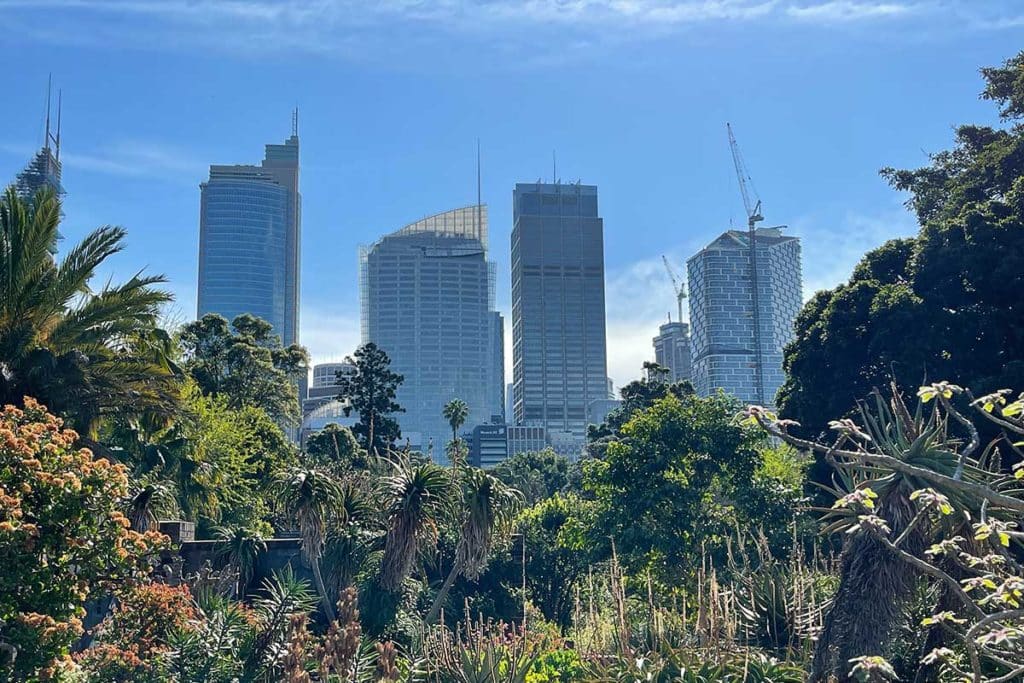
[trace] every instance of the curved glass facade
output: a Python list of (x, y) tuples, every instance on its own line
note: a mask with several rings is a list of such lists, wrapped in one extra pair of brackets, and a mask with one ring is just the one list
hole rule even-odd
[(470, 406), (466, 429), (502, 414), (501, 320), (494, 310), (494, 266), (486, 259), (486, 207), (471, 206), (439, 214), (412, 224), (385, 237), (361, 253), (362, 341), (375, 343), (390, 356), (392, 370), (405, 376), (396, 400), (407, 412), (396, 414), (405, 439), (426, 452), (432, 443), (434, 459), (444, 461), (444, 446), (451, 438), (450, 427), (442, 415), (443, 405), (455, 397), (463, 400)]
[(261, 166), (211, 166), (209, 180), (201, 185), (198, 303), (198, 317), (215, 312), (230, 320), (246, 312), (268, 321), (286, 345), (298, 341), (298, 284), (300, 217), (300, 196), (298, 192), (298, 138), (293, 136), (283, 145), (267, 145), (267, 155)]

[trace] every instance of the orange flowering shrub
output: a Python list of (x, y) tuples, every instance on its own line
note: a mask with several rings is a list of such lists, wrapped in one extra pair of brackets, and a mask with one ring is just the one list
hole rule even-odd
[(12, 664), (9, 647), (0, 650), (0, 679), (31, 680), (64, 656), (81, 633), (86, 601), (105, 595), (146, 576), (152, 556), (167, 544), (167, 537), (155, 532), (140, 534), (130, 530), (128, 518), (117, 508), (127, 494), (128, 481), (124, 466), (94, 457), (90, 450), (74, 448), (78, 436), (36, 401), (26, 397), (23, 410), (9, 405), (0, 413), (0, 642), (17, 649)]
[(189, 588), (185, 585), (174, 587), (158, 583), (149, 583), (130, 587), (118, 593), (118, 604), (113, 613), (99, 628), (99, 638), (104, 642), (135, 652), (144, 658), (165, 648), (168, 634), (177, 629), (183, 629), (198, 617)]

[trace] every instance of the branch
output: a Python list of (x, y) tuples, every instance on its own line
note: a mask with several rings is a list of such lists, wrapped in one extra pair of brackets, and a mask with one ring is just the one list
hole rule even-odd
[(980, 444), (980, 437), (977, 429), (971, 421), (957, 411), (943, 394), (939, 392), (938, 397), (948, 414), (954, 417), (954, 419), (967, 429), (970, 436), (970, 440), (967, 446), (963, 450), (960, 455), (954, 478), (958, 481), (962, 480), (963, 471), (967, 458), (977, 449)]
[(955, 479), (930, 470), (910, 465), (894, 457), (863, 451), (858, 452), (832, 448), (793, 436), (769, 423), (760, 414), (754, 417), (762, 427), (771, 434), (796, 447), (821, 453), (830, 453), (866, 463), (883, 466), (898, 472), (923, 479), (939, 486), (952, 488), (975, 496), (1003, 508), (1024, 513), (1024, 500), (1000, 494), (983, 485)]

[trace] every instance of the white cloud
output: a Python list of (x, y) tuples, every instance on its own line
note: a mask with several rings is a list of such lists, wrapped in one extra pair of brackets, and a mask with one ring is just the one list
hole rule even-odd
[[(393, 58), (437, 45), (441, 40), (446, 52), (458, 46), (451, 37), (468, 39), (478, 58), (480, 50), (544, 64), (558, 56), (565, 57), (710, 24), (797, 22), (806, 26), (824, 26), (868, 20), (895, 20), (912, 13), (930, 13), (938, 20), (947, 20), (975, 10), (968, 0), (675, 0), (381, 0), (374, 2), (359, 0), (227, 0), (200, 3), (193, 0), (0, 0), (0, 11), (19, 40), (57, 42), (61, 44), (190, 50), (196, 47), (266, 57), (268, 52), (329, 54), (355, 60)], [(995, 27), (1001, 19), (994, 12), (984, 20)], [(557, 34), (557, 41), (541, 39)]]
[[(99, 150), (80, 153), (63, 150), (61, 154), (62, 166), (111, 175), (137, 177), (157, 177), (167, 179), (177, 179), (193, 183), (205, 173), (204, 164), (182, 151), (157, 142), (134, 140), (112, 142)], [(39, 150), (28, 145), (0, 143), (0, 150), (29, 159)]]
[(804, 296), (807, 300), (818, 290), (831, 288), (847, 280), (857, 264), (866, 252), (880, 246), (887, 240), (915, 235), (918, 229), (914, 216), (901, 206), (897, 206), (873, 215), (850, 212), (837, 216), (805, 216), (794, 221), (789, 232), (801, 238), (804, 287)]
[(809, 4), (788, 7), (786, 11), (789, 16), (798, 20), (825, 23), (834, 23), (898, 17), (909, 14), (920, 8), (916, 5), (897, 2), (864, 2), (853, 0), (831, 0), (823, 3)]
[(339, 361), (352, 354), (360, 343), (360, 331), (358, 315), (354, 315), (346, 311), (307, 305), (302, 307), (300, 322), (300, 343), (308, 349), (313, 363)]

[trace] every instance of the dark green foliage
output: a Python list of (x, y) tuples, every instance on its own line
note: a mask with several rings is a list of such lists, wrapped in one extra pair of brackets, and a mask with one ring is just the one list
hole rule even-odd
[(353, 469), (360, 470), (366, 469), (369, 465), (366, 452), (361, 449), (351, 430), (334, 423), (328, 423), (322, 430), (307, 439), (304, 450), (308, 458), (317, 463), (334, 471), (341, 472)]
[(506, 484), (522, 493), (526, 506), (532, 506), (562, 490), (568, 485), (569, 462), (567, 458), (556, 453), (550, 449), (540, 451), (519, 453), (505, 460), (493, 469), (493, 475)]
[(720, 553), (737, 524), (749, 528), (764, 527), (770, 535), (786, 529), (792, 517), (792, 493), (785, 495), (785, 486), (758, 475), (765, 438), (759, 431), (739, 426), (733, 418), (739, 409), (738, 402), (721, 394), (702, 399), (689, 394), (680, 398), (672, 395), (656, 400), (651, 408), (637, 412), (621, 429), (622, 439), (609, 444), (604, 458), (587, 461), (584, 468), (584, 489), (596, 501), (596, 519), (592, 531), (594, 547), (607, 547), (608, 539), (613, 537), (623, 564), (633, 573), (651, 571), (659, 580), (674, 581), (694, 569), (703, 549)]
[(299, 418), (299, 409), (297, 383), (305, 373), (309, 363), (308, 352), (296, 343), (284, 348), (268, 322), (247, 314), (237, 316), (229, 326), (227, 320), (216, 314), (207, 314), (202, 319), (184, 326), (180, 333), (180, 340), (186, 360), (185, 367), (204, 395), (225, 397), (230, 408), (258, 407), (274, 420), (296, 424)]
[[(957, 129), (955, 149), (932, 155), (930, 166), (916, 170), (884, 169), (883, 174), (896, 189), (910, 193), (909, 205), (916, 213), (921, 229), (915, 238), (890, 242), (866, 255), (847, 284), (815, 294), (796, 322), (796, 340), (786, 349), (785, 362), (788, 378), (777, 397), (782, 414), (801, 423), (805, 434), (820, 435), (829, 420), (850, 413), (874, 386), (886, 385), (891, 375), (904, 390), (940, 376), (981, 393), (1003, 387), (1024, 385), (1024, 183), (1024, 129), (965, 125)], [(1024, 114), (1024, 52), (998, 68), (981, 70), (988, 84), (982, 96), (1000, 104), (1002, 117), (1017, 123)], [(820, 480), (825, 471), (819, 467), (815, 477)]]
[(404, 377), (390, 370), (390, 360), (385, 352), (371, 342), (360, 347), (347, 361), (357, 367), (354, 374), (338, 374), (339, 399), (351, 401), (351, 408), (357, 412), (359, 421), (352, 430), (365, 450), (372, 454), (383, 455), (388, 447), (401, 437), (399, 425), (390, 415), (405, 411), (395, 400), (397, 390)]

